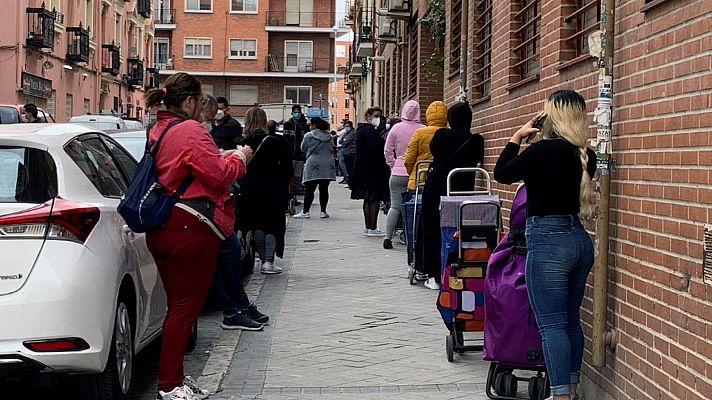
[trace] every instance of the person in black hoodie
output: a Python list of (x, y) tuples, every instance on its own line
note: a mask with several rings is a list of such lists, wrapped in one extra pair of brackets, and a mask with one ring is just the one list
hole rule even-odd
[[(423, 244), (423, 252), (424, 264), (428, 279), (425, 284), (428, 288), (435, 290), (439, 289), (442, 265), (440, 251), (441, 244), (440, 235), (440, 197), (446, 195), (447, 177), (450, 171), (456, 168), (476, 167), (484, 161), (484, 138), (479, 134), (470, 132), (472, 120), (472, 113), (469, 103), (459, 103), (448, 109), (448, 121), (451, 128), (441, 128), (436, 131), (430, 144), (430, 149), (433, 156), (433, 162), (423, 190), (422, 207), (422, 238), (417, 241)], [(451, 190), (458, 191), (473, 190), (475, 183), (475, 174), (461, 174), (454, 177)]]
[(302, 174), (305, 160), (306, 160), (305, 154), (301, 149), (301, 145), (304, 136), (309, 130), (309, 124), (299, 104), (292, 105), (292, 111), (291, 118), (284, 123), (283, 130), (284, 138), (288, 140), (291, 144), (292, 157), (293, 161), (294, 181), (292, 185), (292, 194), (294, 191), (294, 187), (297, 183), (301, 183)]
[(377, 228), (377, 224), (380, 202), (388, 200), (390, 195), (389, 181), (390, 171), (385, 159), (384, 152), (385, 140), (378, 129), (382, 126), (382, 110), (376, 106), (368, 109), (365, 116), (367, 122), (359, 124), (356, 134), (356, 153), (353, 171), (349, 180), (349, 185), (351, 189), (351, 199), (358, 200), (363, 200), (363, 207), (365, 226), (363, 235), (372, 237), (385, 236), (385, 232)]

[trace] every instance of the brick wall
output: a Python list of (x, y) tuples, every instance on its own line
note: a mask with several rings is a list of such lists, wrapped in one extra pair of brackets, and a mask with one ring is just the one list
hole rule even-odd
[(284, 62), (285, 46), (285, 41), (308, 41), (312, 42), (313, 67), (315, 72), (334, 72), (334, 39), (330, 38), (330, 34), (326, 33), (322, 34), (308, 33), (271, 33), (269, 41), (269, 49), (268, 53), (275, 56), (282, 66)]
[[(712, 346), (708, 339), (712, 333), (712, 285), (702, 281), (702, 245), (703, 225), (712, 221), (712, 0), (666, 1), (642, 13), (643, 0), (622, 0), (617, 2), (614, 84), (614, 125), (613, 142), (618, 168), (612, 175), (611, 198), (609, 309), (608, 325), (615, 331), (618, 341), (616, 351), (608, 351), (606, 368), (590, 367), (591, 299), (587, 296), (584, 302), (584, 331), (587, 337), (584, 372), (588, 381), (583, 390), (595, 399), (709, 399), (712, 392)], [(565, 40), (574, 30), (563, 20), (573, 9), (570, 2), (542, 1), (541, 40), (539, 79), (519, 85), (511, 49), (520, 43), (513, 32), (520, 24), (513, 19), (519, 7), (517, 2), (493, 1), (492, 78), (491, 99), (473, 105), (474, 116), (473, 129), (486, 137), (486, 167), (491, 170), (502, 148), (516, 129), (541, 108), (545, 97), (558, 88), (576, 88), (587, 100), (589, 111), (595, 109), (597, 76), (593, 57), (573, 59), (572, 44)], [(459, 76), (445, 77), (444, 90), (448, 104), (456, 101)], [(495, 185), (495, 189), (506, 199), (510, 199), (514, 186)], [(449, 53), (445, 50), (445, 65), (449, 65)], [(471, 17), (475, 5), (471, 0)]]

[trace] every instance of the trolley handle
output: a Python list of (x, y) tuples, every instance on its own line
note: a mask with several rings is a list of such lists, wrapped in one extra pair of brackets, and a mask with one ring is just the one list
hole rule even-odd
[[(491, 179), (489, 174), (486, 170), (482, 168), (471, 167), (469, 168), (456, 168), (450, 171), (447, 177), (447, 195), (474, 195), (483, 194), (487, 195), (491, 194)], [(452, 182), (452, 178), (456, 175), (464, 173), (471, 173), (474, 172), (476, 179), (479, 172), (484, 177), (486, 186), (486, 190), (476, 190), (474, 187), (472, 191), (453, 191), (451, 186)]]
[[(422, 182), (421, 181), (421, 177), (422, 175), (426, 175), (427, 177), (427, 173), (433, 161), (431, 160), (423, 160), (416, 162), (416, 163), (414, 167), (416, 172), (415, 183), (416, 188), (420, 186), (421, 186)], [(421, 167), (421, 166), (425, 166), (426, 167)]]

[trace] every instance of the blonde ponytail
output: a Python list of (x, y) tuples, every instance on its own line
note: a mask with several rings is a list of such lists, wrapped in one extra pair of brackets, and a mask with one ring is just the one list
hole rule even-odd
[(582, 175), (580, 183), (580, 194), (579, 192), (580, 210), (579, 215), (584, 219), (590, 219), (594, 217), (596, 212), (596, 206), (593, 197), (593, 192), (591, 179), (588, 172), (588, 163), (589, 159), (586, 147), (583, 148), (579, 148), (579, 152), (582, 168)]

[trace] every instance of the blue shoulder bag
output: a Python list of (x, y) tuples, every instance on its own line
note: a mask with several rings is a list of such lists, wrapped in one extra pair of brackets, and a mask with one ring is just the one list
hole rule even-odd
[(158, 151), (160, 144), (168, 130), (185, 120), (177, 120), (168, 124), (155, 143), (147, 142), (145, 152), (134, 173), (132, 180), (120, 202), (117, 210), (131, 230), (138, 233), (143, 233), (156, 228), (160, 228), (169, 218), (174, 206), (193, 181), (194, 177), (190, 174), (184, 178), (176, 190), (169, 194), (165, 192), (162, 186), (158, 181), (155, 164), (155, 156)]

